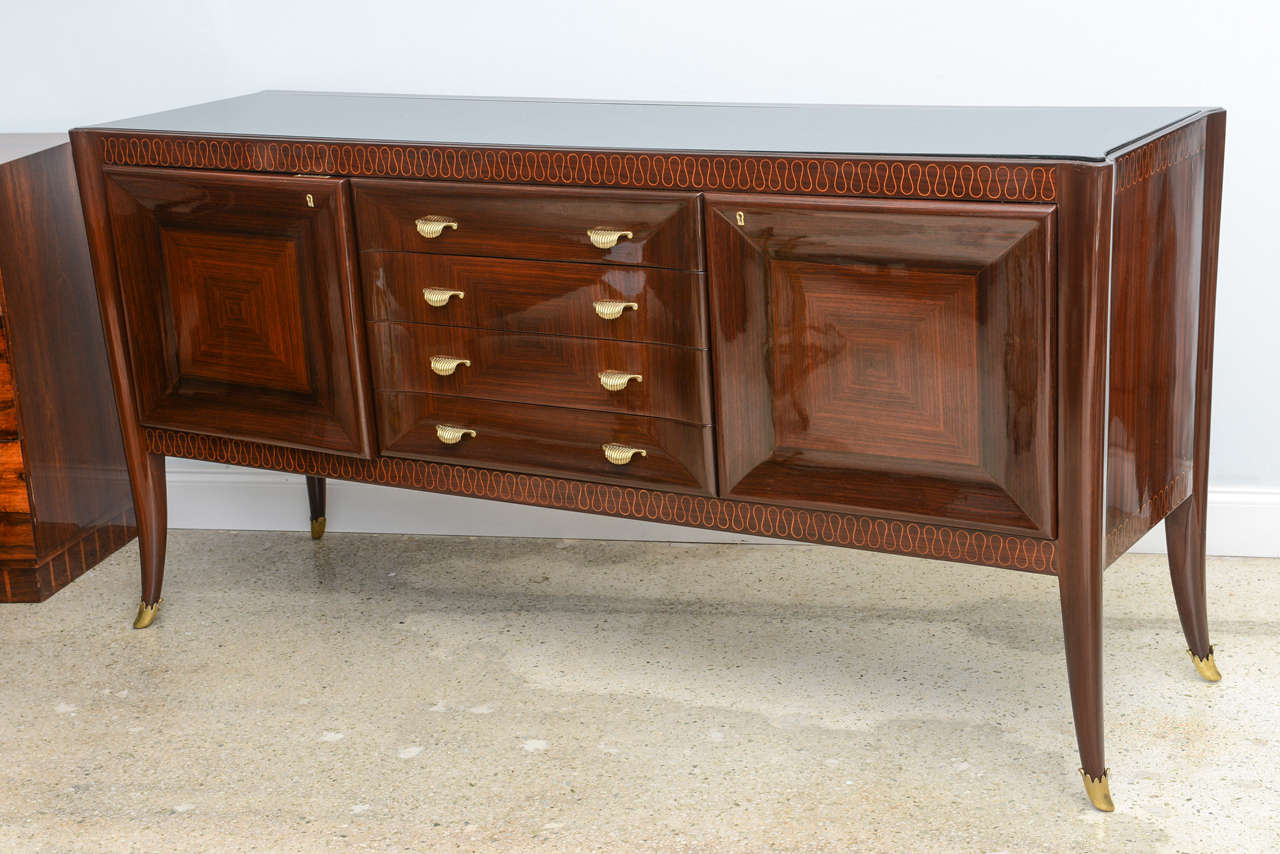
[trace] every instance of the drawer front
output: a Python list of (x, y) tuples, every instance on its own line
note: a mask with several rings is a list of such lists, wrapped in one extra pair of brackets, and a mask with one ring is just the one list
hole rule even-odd
[[(667, 346), (542, 335), (507, 333), (437, 325), (370, 323), (374, 384), (378, 390), (424, 392), (669, 418), (697, 424), (710, 423), (707, 351)], [(616, 391), (605, 389), (599, 374), (607, 370), (640, 377)], [(467, 360), (470, 364), (447, 365), (442, 359)], [(443, 376), (432, 368), (434, 356), (439, 370), (453, 372)]]
[[(411, 457), (638, 486), (711, 494), (713, 486), (711, 428), (633, 415), (481, 400), (451, 396), (382, 392), (377, 395), (377, 414), (383, 455)], [(616, 463), (606, 458), (604, 445), (618, 446), (612, 450)]]
[(697, 194), (488, 186), (381, 180), (355, 180), (353, 185), (360, 249), (456, 255), (595, 262), (689, 270), (702, 269), (700, 219)]
[(700, 273), (643, 268), (466, 257), (437, 256), (396, 252), (365, 252), (361, 258), (367, 319), (371, 320), (404, 321), (699, 347), (706, 347), (704, 283)]

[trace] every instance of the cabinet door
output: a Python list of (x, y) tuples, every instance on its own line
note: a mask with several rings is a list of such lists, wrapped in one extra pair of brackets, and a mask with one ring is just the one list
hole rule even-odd
[(106, 169), (111, 224), (116, 248), (133, 373), (143, 424), (362, 456), (371, 455), (368, 390), (346, 181), (339, 179), (293, 178), (148, 169)]
[(736, 498), (843, 509), (1053, 535), (1055, 520), (1054, 482), (1053, 207), (1045, 206), (708, 195), (706, 212), (720, 494)]

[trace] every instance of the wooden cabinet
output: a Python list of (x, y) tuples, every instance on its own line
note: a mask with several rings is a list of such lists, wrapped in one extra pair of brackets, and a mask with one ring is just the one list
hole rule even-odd
[(124, 454), (70, 148), (64, 135), (0, 135), (0, 602), (41, 602), (134, 538), (134, 515)]
[(363, 456), (373, 453), (361, 320), (345, 180), (202, 173), (144, 169), (110, 169), (104, 174), (140, 419), (146, 426), (178, 429)]
[(1053, 206), (825, 200), (708, 195), (707, 236), (721, 492), (726, 496), (1021, 529), (1052, 536), (1054, 528), (1053, 225)]
[[(316, 517), (326, 477), (1033, 572), (1057, 579), (1081, 769), (1093, 804), (1111, 808), (1102, 736), (1102, 570), (1166, 516), (1174, 592), (1189, 650), (1201, 675), (1217, 677), (1205, 610), (1204, 541), (1214, 304), (1225, 117), (1221, 110), (932, 108), (503, 101), (270, 93), (73, 132), (76, 160), (139, 524), (142, 588), (138, 627), (155, 618), (164, 571), (165, 455), (217, 460), (307, 475)], [(280, 127), (307, 128), (312, 137), (277, 137)]]

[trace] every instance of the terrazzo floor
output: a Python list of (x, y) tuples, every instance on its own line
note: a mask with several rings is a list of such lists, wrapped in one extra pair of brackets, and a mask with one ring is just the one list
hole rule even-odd
[(1107, 745), (1117, 811), (1105, 816), (1088, 806), (1077, 771), (1054, 579), (811, 546), (727, 546), (329, 534), (317, 544), (304, 534), (175, 531), (170, 536), (165, 603), (152, 629), (128, 628), (137, 597), (134, 544), (40, 606), (0, 605), (0, 852), (305, 851), (1266, 852), (1280, 850), (1280, 560), (1215, 558), (1210, 567), (1210, 620), (1223, 682), (1201, 682), (1185, 654), (1162, 556), (1127, 555), (1106, 576)]

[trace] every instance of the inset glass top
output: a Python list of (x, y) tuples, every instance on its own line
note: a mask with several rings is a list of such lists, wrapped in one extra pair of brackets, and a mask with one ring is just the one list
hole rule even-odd
[(451, 97), (268, 91), (97, 125), (102, 128), (197, 135), (308, 138), (477, 146), (620, 150), (1016, 158), (1105, 160), (1110, 153), (1200, 111), (1193, 107), (955, 107), (678, 103)]

